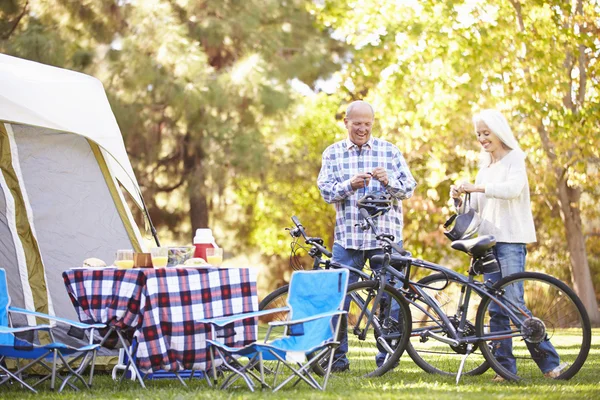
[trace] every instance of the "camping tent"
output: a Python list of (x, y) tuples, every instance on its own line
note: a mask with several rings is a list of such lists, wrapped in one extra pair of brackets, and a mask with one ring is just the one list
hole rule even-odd
[[(129, 195), (135, 204), (143, 205), (139, 187), (129, 161), (121, 134), (101, 83), (95, 78), (79, 73), (0, 54), (0, 267), (6, 269), (9, 282), (9, 293), (14, 305), (72, 319), (78, 319), (63, 284), (62, 271), (81, 265), (84, 259), (95, 256), (111, 264), (117, 249), (132, 248), (139, 251), (144, 244), (125, 197)], [(70, 341), (76, 340), (60, 333), (60, 339)]]

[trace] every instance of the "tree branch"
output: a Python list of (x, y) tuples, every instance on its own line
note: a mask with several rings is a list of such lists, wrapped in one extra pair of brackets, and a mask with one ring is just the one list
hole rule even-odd
[(27, 0), (20, 15), (18, 16), (13, 26), (7, 34), (2, 37), (3, 41), (9, 39), (16, 29), (24, 15), (26, 14), (29, 1)]

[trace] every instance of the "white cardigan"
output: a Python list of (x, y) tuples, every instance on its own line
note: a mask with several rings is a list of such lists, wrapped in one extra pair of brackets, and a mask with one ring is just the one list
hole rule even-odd
[(514, 243), (529, 243), (536, 242), (536, 233), (531, 208), (529, 186), (526, 171), (524, 153), (517, 151), (511, 151), (497, 162), (480, 169), (477, 175), (475, 184), (485, 186), (485, 193), (472, 193), (470, 204), (479, 214), (482, 219), (482, 223), (479, 230), (479, 235), (494, 235), (497, 242)]

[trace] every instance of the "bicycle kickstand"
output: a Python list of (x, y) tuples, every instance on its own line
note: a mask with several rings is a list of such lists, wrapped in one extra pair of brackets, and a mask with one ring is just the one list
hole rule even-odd
[(460, 380), (463, 368), (467, 358), (472, 352), (474, 347), (470, 342), (467, 346), (466, 352), (463, 358), (462, 358), (456, 378), (456, 384), (458, 384)]

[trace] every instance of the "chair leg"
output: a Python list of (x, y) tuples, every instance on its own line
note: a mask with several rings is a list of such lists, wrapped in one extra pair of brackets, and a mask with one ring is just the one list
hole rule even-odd
[(53, 352), (53, 362), (52, 369), (51, 386), (50, 384), (51, 390), (54, 390), (55, 386), (56, 374), (56, 367), (58, 350), (55, 349)]
[(333, 347), (332, 347), (330, 351), (329, 359), (328, 363), (328, 367), (324, 378), (323, 386), (323, 390), (325, 390), (327, 385), (331, 370), (332, 367), (335, 350), (337, 348)]
[[(323, 390), (322, 388), (307, 371), (314, 361), (320, 359), (323, 355), (326, 350), (326, 348), (314, 357), (301, 368), (297, 370), (290, 365), (291, 364), (286, 363), (284, 359), (275, 352), (271, 351), (271, 353), (283, 363), (287, 367), (294, 373), (286, 379), (275, 388), (273, 392), (277, 391), (297, 376), (303, 380), (312, 387), (316, 389)], [(310, 380), (304, 376), (305, 374), (310, 377)]]
[[(226, 358), (220, 350), (216, 349), (219, 355), (222, 360), (224, 365), (232, 372), (237, 376), (242, 378), (244, 380), (251, 391), (254, 392), (254, 385), (246, 375), (238, 370), (227, 362)], [(235, 380), (235, 379), (229, 382), (233, 376), (229, 376), (220, 387), (224, 389), (230, 386)]]
[[(88, 352), (81, 354), (70, 361), (70, 362), (65, 359), (63, 355), (59, 351), (58, 355), (62, 361), (63, 365), (61, 369), (66, 369), (69, 374), (64, 378), (62, 383), (58, 391), (60, 393), (64, 388), (68, 384), (76, 390), (80, 390), (74, 385), (68, 382), (73, 377), (81, 381), (86, 389), (90, 389), (91, 385), (91, 380), (93, 376), (93, 370), (94, 366), (92, 365), (92, 369), (90, 377), (90, 384), (83, 378), (82, 374), (85, 369), (89, 365), (90, 361), (90, 357)], [(82, 361), (77, 369), (73, 369), (70, 364), (75, 364), (82, 357)], [(91, 358), (91, 359), (95, 360), (95, 349)]]
[(116, 332), (127, 356), (128, 356), (128, 366), (131, 366), (134, 371), (134, 373), (139, 382), (142, 387), (142, 388), (146, 389), (146, 387), (143, 381), (143, 379), (135, 363), (128, 345), (127, 342), (120, 331), (116, 329)]
[[(187, 387), (187, 385), (184, 381), (179, 374), (179, 372), (178, 371), (174, 371), (175, 374), (177, 378), (182, 384), (185, 387)], [(192, 372), (193, 374), (193, 371)]]
[(28, 389), (34, 393), (38, 393), (37, 392), (33, 387), (29, 385), (20, 378), (15, 374), (6, 369), (1, 365), (0, 366), (0, 370), (1, 370), (5, 373), (6, 373), (7, 377), (0, 382), (0, 386), (11, 379), (15, 380)]

